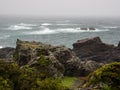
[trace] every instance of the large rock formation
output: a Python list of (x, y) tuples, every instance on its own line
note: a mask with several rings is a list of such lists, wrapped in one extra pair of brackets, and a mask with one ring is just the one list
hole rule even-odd
[[(45, 68), (44, 67), (44, 71), (45, 69), (51, 73), (51, 75), (56, 76), (60, 76), (64, 75), (71, 76), (85, 76), (92, 72), (103, 65), (103, 63), (99, 63), (94, 60), (94, 59), (87, 57), (86, 53), (87, 54), (91, 57), (95, 54), (94, 53), (90, 54), (86, 51), (90, 49), (92, 50), (92, 44), (94, 45), (98, 44), (102, 46), (106, 46), (106, 47), (101, 51), (106, 50), (112, 47), (112, 48), (114, 47), (110, 45), (109, 47), (105, 44), (101, 45), (101, 40), (97, 37), (98, 38), (84, 40), (80, 41), (78, 45), (78, 43), (74, 44), (74, 47), (76, 47), (76, 49), (74, 48), (73, 50), (64, 46), (53, 46), (48, 44), (44, 44), (39, 42), (32, 42), (17, 40), (15, 54), (14, 52), (14, 57), (17, 62), (20, 66), (23, 66), (28, 65), (33, 67), (34, 66), (38, 66), (37, 63), (43, 61), (40, 61), (41, 57), (41, 55), (45, 56), (46, 59), (50, 60), (52, 63)], [(86, 49), (86, 47), (81, 49), (77, 49), (83, 46), (81, 45), (87, 46), (88, 44), (89, 46), (91, 42), (91, 48), (88, 46)], [(98, 47), (96, 47), (94, 51), (97, 50), (102, 50)], [(92, 52), (91, 50), (90, 52)], [(83, 57), (82, 55), (83, 53)], [(98, 60), (100, 60), (99, 58)], [(59, 75), (58, 73), (59, 71)], [(83, 49), (83, 52), (82, 50)]]
[(103, 43), (99, 37), (95, 37), (93, 38), (81, 40), (78, 40), (77, 42), (73, 44), (73, 50), (80, 59), (85, 60), (92, 60), (98, 62), (107, 63), (112, 61), (116, 61), (116, 60), (120, 61), (119, 54), (120, 51), (117, 46), (116, 48), (114, 45), (110, 45)]
[(45, 58), (51, 62), (52, 63), (44, 68), (45, 71), (46, 67), (47, 69), (51, 74), (55, 76), (59, 74), (58, 73), (62, 75), (62, 74), (67, 75), (73, 76), (74, 75), (79, 75), (80, 69), (80, 60), (79, 58), (75, 56), (75, 54), (71, 49), (67, 48), (64, 46), (54, 46), (46, 44), (36, 42), (32, 42), (17, 40), (17, 41), (16, 45), (17, 44), (15, 53), (14, 54), (14, 58), (18, 63), (21, 66), (29, 65), (30, 66), (37, 66), (38, 62), (44, 62), (41, 59), (41, 55), (45, 57)]
[(110, 45), (103, 43), (99, 37), (96, 37), (88, 39), (80, 40), (73, 44), (73, 49), (68, 48), (64, 46), (53, 46), (48, 44), (44, 44), (39, 42), (32, 42), (17, 40), (16, 45), (16, 49), (12, 48), (6, 48), (0, 49), (0, 59), (5, 59), (10, 60), (14, 59), (21, 67), (25, 67), (26, 65), (30, 67), (35, 67), (43, 72), (47, 72), (51, 77), (51, 75), (56, 77), (65, 75), (70, 76), (85, 76), (97, 69), (103, 65), (110, 62), (116, 61), (120, 61), (120, 43), (116, 48), (114, 45)]

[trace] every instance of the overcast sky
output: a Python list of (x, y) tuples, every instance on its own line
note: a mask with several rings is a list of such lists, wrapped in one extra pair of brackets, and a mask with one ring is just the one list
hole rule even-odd
[(40, 16), (75, 16), (79, 17), (84, 16), (90, 16), (95, 17), (93, 16), (106, 17), (119, 17), (120, 15), (120, 0), (0, 0), (0, 15), (19, 15)]

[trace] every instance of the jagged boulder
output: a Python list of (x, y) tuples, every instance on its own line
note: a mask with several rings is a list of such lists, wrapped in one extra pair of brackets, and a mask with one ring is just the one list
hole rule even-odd
[(90, 27), (89, 30), (96, 30), (96, 28), (92, 27)]
[(50, 45), (40, 43), (36, 42), (32, 41), (34, 42), (32, 42), (17, 40), (16, 45), (16, 49), (14, 54), (14, 58), (20, 66), (25, 67), (23, 66), (27, 65), (31, 67), (34, 67), (38, 69), (43, 73), (43, 72), (48, 74), (48, 76), (52, 76), (50, 75), (57, 77), (59, 74), (59, 76), (63, 76), (64, 70), (64, 66), (60, 63), (59, 62), (52, 54), (49, 50), (49, 48), (53, 47)]
[(76, 56), (74, 52), (70, 49), (64, 46), (54, 46), (46, 44), (45, 44), (38, 42), (32, 42), (17, 40), (16, 45), (17, 45), (16, 48), (14, 55), (14, 58), (20, 66), (23, 66), (28, 65), (32, 67), (34, 66), (38, 66), (38, 62), (40, 62), (44, 63), (45, 62), (41, 59), (41, 55), (45, 57), (44, 58), (50, 61), (51, 63), (45, 67), (44, 66), (44, 70), (41, 66), (39, 69), (41, 68), (43, 70), (50, 71), (48, 72), (52, 74), (50, 75), (57, 76), (61, 75), (59, 74), (64, 75), (62, 74), (71, 76), (75, 75), (79, 75), (80, 65), (80, 59), (77, 57)]
[(9, 47), (4, 48), (0, 49), (0, 59), (6, 59), (7, 61), (11, 61), (13, 56), (14, 50), (16, 49)]
[(65, 46), (62, 46), (58, 47), (54, 47), (52, 50), (54, 54), (54, 56), (55, 56), (57, 60), (59, 60), (60, 63), (64, 65), (65, 69), (65, 71), (64, 75), (70, 76), (74, 76), (77, 75), (78, 77), (80, 70), (81, 65), (80, 67), (81, 60), (75, 55), (75, 53), (70, 49), (65, 47)]
[(113, 55), (110, 54), (114, 54), (115, 56), (115, 54), (111, 52), (115, 51), (115, 46), (114, 45), (110, 45), (103, 43), (99, 37), (95, 37), (93, 38), (86, 38), (88, 39), (79, 40), (75, 43), (73, 45), (73, 50), (80, 59), (85, 60), (94, 60), (94, 61), (106, 63), (107, 62), (111, 59)]
[(85, 76), (90, 75), (88, 74), (94, 71), (104, 65), (103, 63), (99, 63), (95, 61), (90, 60), (86, 60), (81, 62), (81, 66), (79, 74), (81, 76)]
[(80, 28), (80, 30), (88, 30), (88, 28)]
[[(110, 62), (116, 61), (120, 61), (120, 46), (119, 44), (116, 48), (114, 45), (110, 45), (103, 43), (99, 37), (95, 37), (90, 39), (79, 40), (75, 43), (73, 45), (73, 49), (68, 48), (64, 46), (53, 46), (48, 44), (44, 44), (39, 42), (33, 42), (17, 40), (16, 45), (16, 47), (14, 55), (13, 54), (14, 58), (19, 65), (23, 67), (26, 65), (30, 66), (31, 67), (35, 67), (40, 70), (43, 71), (49, 72), (49, 74), (56, 77), (59, 76), (67, 75), (68, 76), (86, 76), (90, 73), (97, 69), (103, 65)], [(41, 57), (44, 56), (44, 58)]]

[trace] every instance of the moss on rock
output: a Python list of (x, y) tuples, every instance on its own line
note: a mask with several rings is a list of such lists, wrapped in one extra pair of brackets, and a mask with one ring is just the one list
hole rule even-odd
[(120, 62), (112, 62), (114, 63), (107, 64), (102, 67), (99, 69), (95, 71), (89, 75), (86, 82), (83, 86), (84, 87), (88, 87), (92, 85), (93, 86), (97, 86), (98, 85), (102, 88), (105, 86), (103, 85), (108, 85), (106, 86), (111, 87), (112, 90), (120, 90)]

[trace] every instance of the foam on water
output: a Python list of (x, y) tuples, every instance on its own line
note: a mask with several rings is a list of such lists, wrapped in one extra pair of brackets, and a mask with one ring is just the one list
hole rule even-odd
[(53, 34), (66, 33), (77, 33), (90, 32), (101, 32), (110, 31), (107, 29), (103, 29), (89, 30), (80, 30), (77, 28), (60, 28), (52, 30), (48, 28), (43, 27), (43, 29), (41, 30), (29, 32), (25, 32), (25, 34), (32, 34), (30, 35), (35, 34), (37, 35), (38, 33), (39, 35), (44, 34)]
[(0, 46), (0, 49), (4, 47)]
[(1, 36), (0, 39), (5, 39), (10, 37), (10, 35), (3, 35), (5, 36)]
[(63, 26), (74, 25), (79, 25), (77, 24), (55, 24), (59, 26)]
[(45, 28), (44, 30), (35, 31), (27, 33), (28, 34), (55, 34), (58, 33), (54, 30), (50, 30), (49, 28)]
[(120, 27), (117, 26), (104, 26), (104, 28), (111, 29), (115, 29)]
[(10, 25), (12, 26), (8, 27), (8, 30), (17, 30), (28, 29), (32, 29), (32, 27), (21, 25)]
[(44, 26), (48, 26), (53, 24), (50, 23), (44, 23), (40, 25)]
[(74, 33), (87, 32), (99, 32), (110, 31), (107, 29), (102, 29), (90, 30), (83, 30), (76, 28), (60, 28), (62, 29), (57, 29), (57, 32), (64, 33)]
[(35, 24), (31, 24), (21, 23), (17, 25), (24, 26), (38, 26)]

